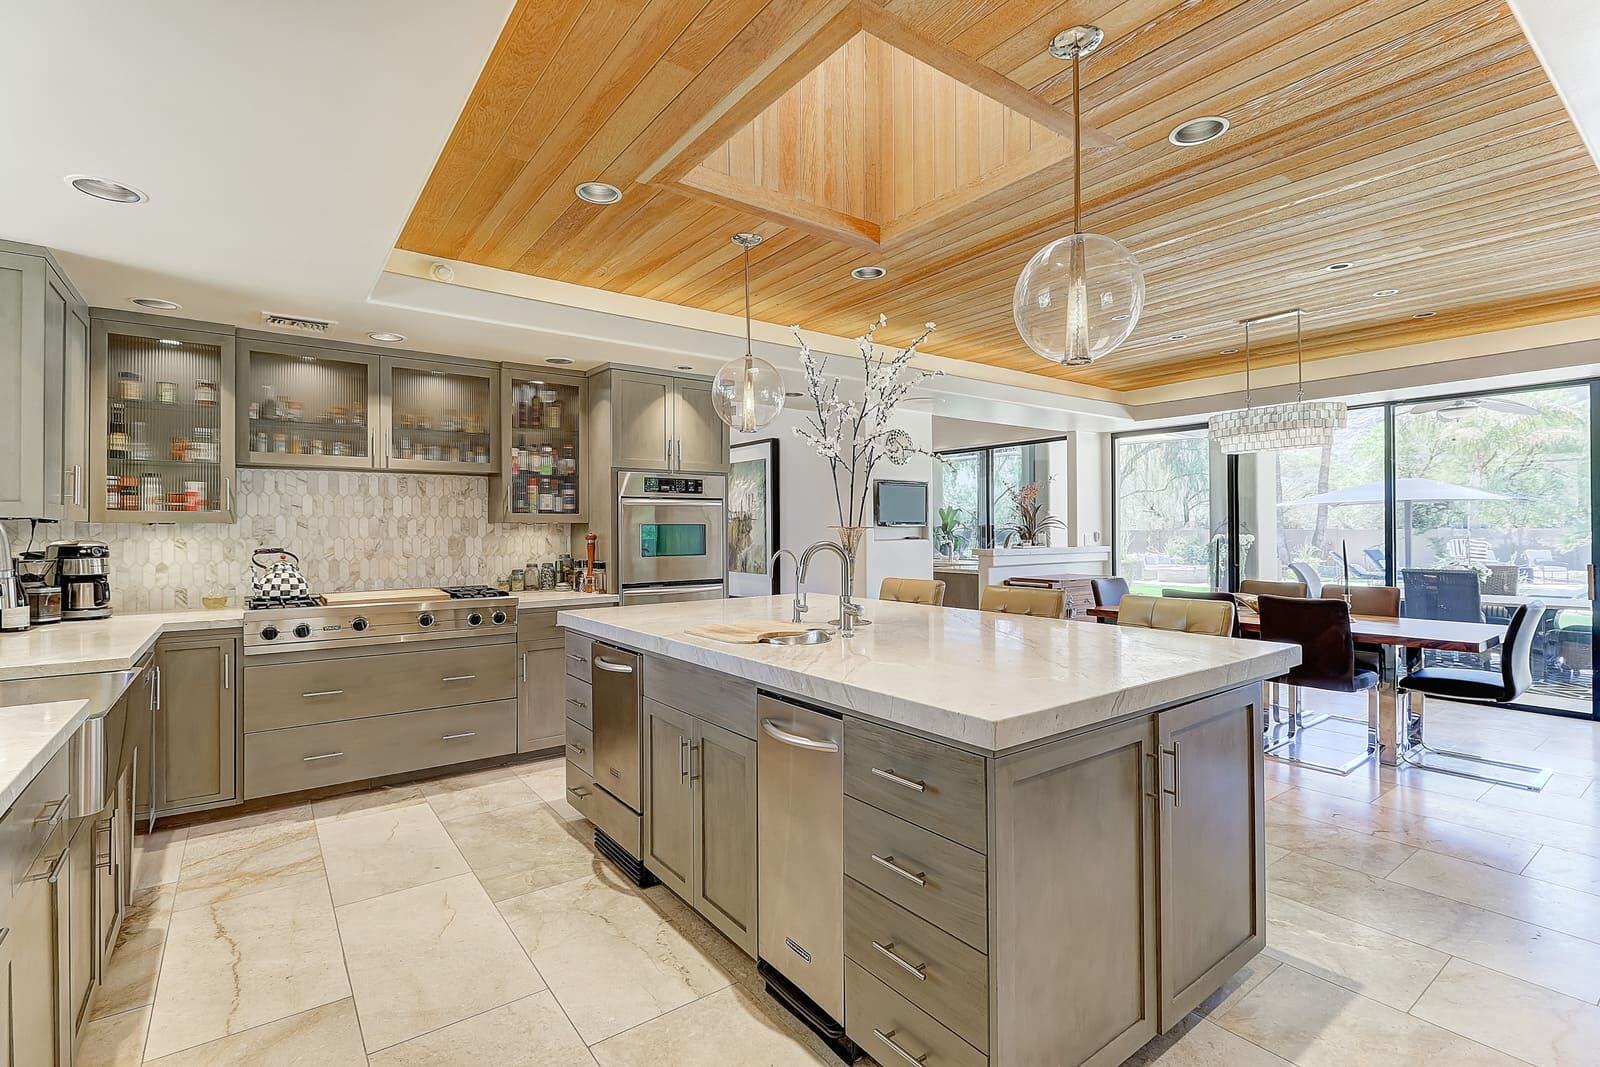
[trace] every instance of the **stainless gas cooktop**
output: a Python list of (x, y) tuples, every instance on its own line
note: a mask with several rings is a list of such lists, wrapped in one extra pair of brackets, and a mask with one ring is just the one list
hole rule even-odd
[(244, 650), (247, 655), (334, 648), (350, 648), (415, 641), (434, 641), (516, 633), (518, 598), (485, 586), (462, 586), (275, 599), (249, 598), (243, 621)]

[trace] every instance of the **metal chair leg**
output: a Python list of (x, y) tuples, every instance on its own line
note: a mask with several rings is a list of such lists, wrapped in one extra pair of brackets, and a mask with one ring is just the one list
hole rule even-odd
[[(1343, 716), (1319, 715), (1306, 719), (1303, 714), (1303, 687), (1290, 686), (1291, 702), (1287, 721), (1265, 729), (1263, 733), (1264, 754), (1278, 762), (1310, 768), (1345, 777), (1379, 755), (1380, 748), (1378, 738), (1378, 693), (1376, 687), (1368, 692), (1367, 742), (1364, 752), (1340, 764), (1326, 764), (1303, 758), (1296, 754), (1280, 755), (1280, 750), (1298, 745), (1304, 732), (1310, 727), (1333, 718), (1359, 722), (1355, 719)], [(1287, 727), (1282, 734), (1278, 734), (1279, 726)]]
[[(1462, 778), (1534, 792), (1541, 792), (1553, 775), (1553, 770), (1494, 759), (1477, 754), (1434, 748), (1424, 742), (1426, 694), (1403, 691), (1399, 760), (1408, 766)], [(1449, 765), (1441, 762), (1450, 760), (1502, 769), (1519, 773), (1525, 777), (1517, 778), (1481, 773)]]

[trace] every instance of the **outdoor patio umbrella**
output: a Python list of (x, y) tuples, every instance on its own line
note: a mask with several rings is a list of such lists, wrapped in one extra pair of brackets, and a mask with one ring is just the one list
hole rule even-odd
[[(1403, 508), (1403, 527), (1405, 531), (1404, 558), (1408, 567), (1412, 560), (1412, 505), (1419, 502), (1488, 501), (1506, 501), (1520, 498), (1493, 491), (1426, 478), (1398, 478), (1395, 483), (1395, 500)], [(1373, 504), (1383, 505), (1385, 499), (1384, 482), (1378, 481), (1280, 503), (1279, 508), (1308, 505)]]

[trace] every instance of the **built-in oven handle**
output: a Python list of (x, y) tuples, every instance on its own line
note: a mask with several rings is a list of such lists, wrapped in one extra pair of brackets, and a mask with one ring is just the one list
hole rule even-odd
[(835, 742), (823, 739), (810, 738), (786, 729), (779, 725), (776, 719), (764, 719), (761, 726), (765, 732), (780, 742), (797, 747), (824, 752), (839, 752), (839, 745)]
[(593, 659), (594, 665), (607, 672), (629, 674), (634, 673), (634, 666), (609, 660), (597, 655)]
[(620, 503), (624, 505), (676, 506), (680, 505), (687, 506), (714, 508), (725, 508), (725, 501), (721, 499), (694, 499), (674, 497), (620, 497)]

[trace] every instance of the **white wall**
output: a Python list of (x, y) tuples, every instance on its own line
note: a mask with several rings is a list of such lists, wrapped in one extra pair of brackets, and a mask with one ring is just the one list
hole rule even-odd
[[(817, 540), (835, 540), (832, 528), (839, 521), (829, 465), (793, 432), (802, 422), (805, 414), (790, 408), (757, 434), (732, 433), (731, 445), (773, 437), (779, 442), (779, 546), (799, 554)], [(874, 597), (883, 578), (891, 576), (932, 578), (932, 547), (926, 530), (887, 528), (872, 530), (857, 562), (856, 593)], [(881, 461), (874, 472), (875, 479), (931, 480), (933, 460), (925, 456), (914, 456), (900, 468)], [(807, 583), (808, 592), (838, 593), (839, 571), (836, 556), (817, 556)], [(925, 412), (901, 412), (892, 423), (909, 433), (916, 447), (932, 447), (932, 416)], [(780, 589), (785, 592), (793, 592), (792, 562), (780, 561)]]

